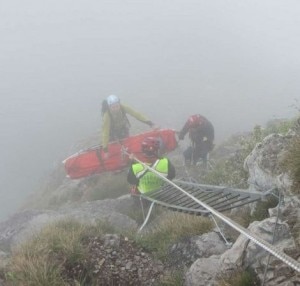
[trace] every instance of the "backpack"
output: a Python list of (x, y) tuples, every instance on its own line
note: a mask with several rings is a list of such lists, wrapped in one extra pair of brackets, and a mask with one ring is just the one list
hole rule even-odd
[[(102, 101), (102, 105), (101, 112), (102, 118), (106, 112), (108, 112), (110, 117), (113, 123), (113, 118), (109, 109), (109, 106), (107, 101), (106, 99)], [(131, 126), (130, 122), (127, 116), (126, 117), (126, 113), (121, 104), (121, 111), (129, 127)]]

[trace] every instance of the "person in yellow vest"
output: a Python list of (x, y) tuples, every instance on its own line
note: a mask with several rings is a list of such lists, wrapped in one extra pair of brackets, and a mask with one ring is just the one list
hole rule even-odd
[(119, 98), (115, 95), (109, 95), (102, 103), (102, 147), (107, 157), (108, 147), (108, 143), (112, 141), (123, 139), (129, 136), (130, 123), (127, 117), (127, 113), (133, 117), (139, 121), (144, 123), (150, 126), (150, 127), (154, 127), (153, 122), (148, 119), (143, 115), (130, 107), (121, 103)]
[[(172, 180), (176, 174), (175, 168), (171, 162), (168, 158), (159, 156), (160, 144), (160, 139), (152, 137), (148, 137), (143, 140), (141, 146), (141, 150), (144, 155), (146, 159), (144, 163), (151, 167), (158, 172), (168, 179)], [(127, 180), (131, 185), (135, 186), (137, 191), (143, 194), (149, 193), (149, 192), (160, 189), (165, 183), (163, 179), (153, 172), (149, 170), (139, 162), (133, 162), (130, 168), (127, 176)]]

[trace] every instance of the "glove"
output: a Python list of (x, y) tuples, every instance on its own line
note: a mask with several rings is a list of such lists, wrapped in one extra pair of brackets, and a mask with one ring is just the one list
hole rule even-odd
[(139, 195), (140, 193), (137, 188), (136, 186), (132, 186), (132, 187), (130, 191), (131, 195)]
[(103, 148), (103, 158), (106, 159), (109, 157), (109, 154), (107, 146), (106, 148)]
[(129, 159), (130, 161), (134, 161), (134, 154), (130, 153), (132, 154), (129, 154)]
[(155, 126), (154, 125), (154, 123), (153, 122), (149, 120), (149, 121), (144, 122), (151, 127)]
[(183, 140), (184, 138), (183, 134), (179, 134), (178, 137), (179, 140)]

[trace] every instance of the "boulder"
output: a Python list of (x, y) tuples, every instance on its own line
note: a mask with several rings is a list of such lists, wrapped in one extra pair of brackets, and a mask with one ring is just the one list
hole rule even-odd
[(186, 266), (190, 265), (199, 258), (206, 258), (212, 255), (218, 255), (224, 253), (227, 249), (227, 248), (224, 242), (217, 233), (213, 232), (209, 232), (200, 236), (194, 236), (183, 240), (173, 245), (170, 250), (169, 257), (173, 264), (178, 265), (182, 264)]
[(265, 191), (269, 190), (273, 188), (277, 188), (285, 192), (289, 190), (292, 183), (287, 174), (283, 175), (283, 172), (280, 166), (280, 163), (283, 157), (289, 142), (293, 137), (293, 135), (270, 134), (269, 136), (265, 137), (261, 143), (258, 143), (251, 153), (248, 156), (245, 160), (244, 165), (244, 169), (249, 172), (249, 177), (248, 182), (250, 186), (250, 189)]
[(215, 281), (215, 277), (219, 269), (220, 265), (220, 256), (216, 255), (214, 255), (207, 258), (200, 258), (195, 261), (187, 272), (185, 276), (185, 286), (213, 286), (218, 284)]
[(113, 226), (122, 230), (135, 229), (137, 228), (137, 223), (126, 215), (120, 213), (120, 211), (127, 207), (131, 207), (132, 201), (130, 197), (124, 197), (117, 199), (111, 199), (100, 201), (87, 202), (67, 207), (61, 208), (55, 211), (51, 210), (27, 210), (17, 213), (6, 220), (0, 223), (0, 250), (5, 251), (10, 251), (11, 248), (23, 242), (31, 237), (39, 231), (46, 225), (52, 222), (65, 219), (75, 219), (83, 223), (95, 224), (99, 220), (105, 221)]
[[(275, 272), (274, 266), (278, 265), (282, 265), (283, 262), (277, 258), (272, 256), (268, 257), (269, 253), (261, 247), (247, 238), (247, 237), (241, 234), (230, 249), (220, 256), (220, 273), (226, 274), (237, 271), (239, 269), (246, 269), (249, 267), (254, 268), (260, 279), (262, 280), (264, 275), (264, 271), (267, 266), (269, 270), (267, 280), (271, 280), (279, 276)], [(274, 245), (282, 252), (292, 247), (295, 247), (295, 243), (291, 236), (289, 227), (286, 222), (278, 221), (276, 223), (276, 217), (272, 217), (259, 222), (253, 222), (248, 228), (250, 232), (267, 242)], [(273, 238), (275, 227), (276, 225), (276, 230)]]

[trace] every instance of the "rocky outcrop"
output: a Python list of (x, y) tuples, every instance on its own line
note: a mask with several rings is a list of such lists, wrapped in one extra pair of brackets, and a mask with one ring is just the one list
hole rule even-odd
[(200, 286), (213, 285), (214, 279), (217, 273), (220, 266), (220, 255), (226, 251), (227, 247), (224, 242), (217, 233), (211, 232), (200, 236), (196, 236), (190, 239), (186, 242), (182, 242), (178, 244), (174, 245), (171, 251), (171, 261), (174, 254), (177, 254), (177, 258), (181, 259), (181, 263), (187, 265), (188, 262), (195, 261), (191, 266), (186, 273), (185, 278), (185, 286)]
[[(186, 285), (190, 286), (203, 285), (218, 285), (218, 281), (221, 277), (230, 276), (230, 273), (234, 273), (241, 270), (250, 267), (254, 269), (259, 279), (263, 280), (265, 268), (269, 269), (266, 281), (267, 285), (275, 285), (277, 284), (267, 284), (272, 282), (273, 281), (279, 282), (279, 276), (282, 282), (287, 280), (283, 279), (281, 271), (285, 271), (285, 274), (289, 274), (289, 277), (293, 277), (294, 281), (298, 281), (298, 278), (296, 274), (280, 260), (272, 256), (269, 258), (268, 253), (266, 251), (243, 235), (240, 235), (231, 248), (220, 255), (214, 255), (197, 259), (186, 273)], [(288, 224), (284, 222), (276, 222), (276, 218), (272, 217), (260, 222), (253, 222), (248, 228), (251, 233), (261, 238), (265, 241), (276, 246), (278, 250), (283, 252), (296, 247), (290, 233)], [(273, 235), (276, 224), (276, 232), (273, 239)]]
[(278, 134), (272, 134), (264, 138), (262, 142), (257, 144), (256, 146), (250, 154), (246, 159), (244, 163), (244, 168), (248, 171), (249, 175), (248, 184), (249, 182), (250, 189), (266, 191), (277, 187), (284, 191), (288, 191), (291, 185), (291, 181), (286, 174), (284, 176), (282, 170), (280, 166), (280, 163), (285, 153), (287, 146), (291, 139), (292, 139), (293, 135), (288, 135), (286, 136)]
[[(280, 207), (280, 211), (278, 214), (278, 207), (269, 210), (270, 218), (260, 222), (254, 222), (249, 227), (250, 232), (270, 243), (274, 243), (282, 252), (296, 252), (297, 247), (295, 239), (292, 235), (294, 225), (291, 220), (296, 224), (299, 219), (299, 201), (297, 197), (292, 195), (290, 191), (292, 183), (288, 175), (282, 171), (280, 163), (286, 151), (288, 144), (293, 137), (292, 133), (285, 136), (278, 134), (272, 134), (266, 137), (262, 142), (258, 144), (246, 159), (244, 165), (245, 169), (249, 172), (249, 178), (250, 190), (267, 191), (271, 189), (276, 189), (282, 194), (282, 201)], [(221, 256), (221, 269), (220, 273), (225, 273), (229, 271), (234, 271), (238, 269), (245, 269), (249, 266), (254, 269), (260, 280), (264, 278), (264, 272), (266, 268), (268, 269), (266, 277), (265, 285), (288, 285), (288, 280), (300, 283), (296, 273), (284, 263), (280, 260), (271, 255), (268, 262), (268, 253), (242, 235), (241, 235), (230, 249)], [(275, 225), (277, 215), (279, 215), (279, 222)], [(274, 241), (271, 241), (274, 233)], [(299, 258), (291, 256), (295, 259)]]
[(190, 268), (187, 272), (185, 278), (185, 286), (213, 286), (217, 285), (217, 282), (215, 281), (215, 277), (217, 273), (220, 266), (220, 256), (214, 255), (207, 258), (201, 258), (196, 261)]
[(102, 220), (107, 222), (113, 226), (122, 230), (135, 229), (137, 228), (137, 223), (124, 214), (120, 213), (127, 208), (132, 208), (133, 201), (128, 195), (119, 199), (88, 202), (62, 208), (56, 211), (46, 210), (28, 210), (15, 214), (5, 221), (0, 223), (0, 250), (7, 252), (16, 245), (25, 241), (41, 230), (42, 227), (52, 222), (65, 219), (76, 219), (84, 223), (94, 224), (98, 220)]
[[(296, 229), (299, 229), (300, 207), (300, 202), (299, 197), (291, 192), (293, 183), (288, 174), (283, 172), (281, 168), (281, 162), (287, 149), (289, 143), (293, 140), (295, 136), (299, 136), (299, 134), (291, 131), (288, 135), (272, 134), (266, 137), (262, 142), (257, 145), (246, 159), (244, 165), (245, 169), (249, 172), (249, 180), (250, 190), (266, 191), (272, 189), (277, 190), (280, 192), (282, 203), (280, 207), (280, 214), (278, 214), (282, 220), (288, 220), (292, 233), (294, 233)], [(270, 216), (277, 216), (278, 208), (269, 209)]]
[[(221, 263), (220, 272), (224, 272), (234, 271), (237, 269), (245, 269), (250, 266), (254, 268), (261, 268), (265, 269), (266, 265), (266, 258), (269, 253), (243, 235), (240, 235), (232, 247), (221, 256), (220, 263)], [(251, 233), (262, 239), (267, 242), (276, 246), (278, 250), (283, 252), (285, 248), (296, 247), (290, 233), (289, 226), (284, 222), (277, 222), (275, 217), (272, 217), (259, 222), (257, 221), (252, 223), (248, 228)]]
[(212, 255), (216, 255), (224, 253), (227, 249), (227, 248), (223, 241), (218, 234), (214, 232), (210, 232), (199, 236), (195, 236), (187, 238), (173, 245), (169, 253), (169, 259), (173, 265), (180, 266), (184, 265), (186, 266), (190, 265), (198, 259), (201, 258), (206, 258)]
[[(284, 204), (280, 204), (280, 213), (277, 207), (269, 210), (270, 217), (260, 222), (253, 222), (249, 227), (250, 232), (270, 243), (275, 245), (281, 251), (286, 253), (296, 260), (300, 258), (300, 252), (297, 247), (297, 241), (295, 241), (295, 227), (299, 229), (300, 207), (299, 199), (291, 193), (292, 182), (288, 175), (281, 168), (281, 161), (286, 151), (288, 144), (294, 135), (292, 133), (285, 136), (278, 134), (272, 134), (266, 137), (262, 142), (258, 144), (244, 162), (244, 167), (249, 173), (249, 190), (261, 191), (278, 190), (284, 199)], [(226, 276), (231, 272), (240, 271), (249, 267), (253, 269), (261, 281), (264, 279), (265, 269), (267, 269), (265, 280), (265, 285), (300, 285), (300, 279), (297, 273), (278, 258), (271, 256), (259, 246), (241, 234), (231, 248), (222, 254), (219, 258), (215, 256), (199, 259), (191, 266), (186, 275), (186, 285), (214, 285), (218, 283), (214, 279)], [(280, 217), (277, 222), (277, 215)], [(206, 282), (201, 284), (203, 280)]]

